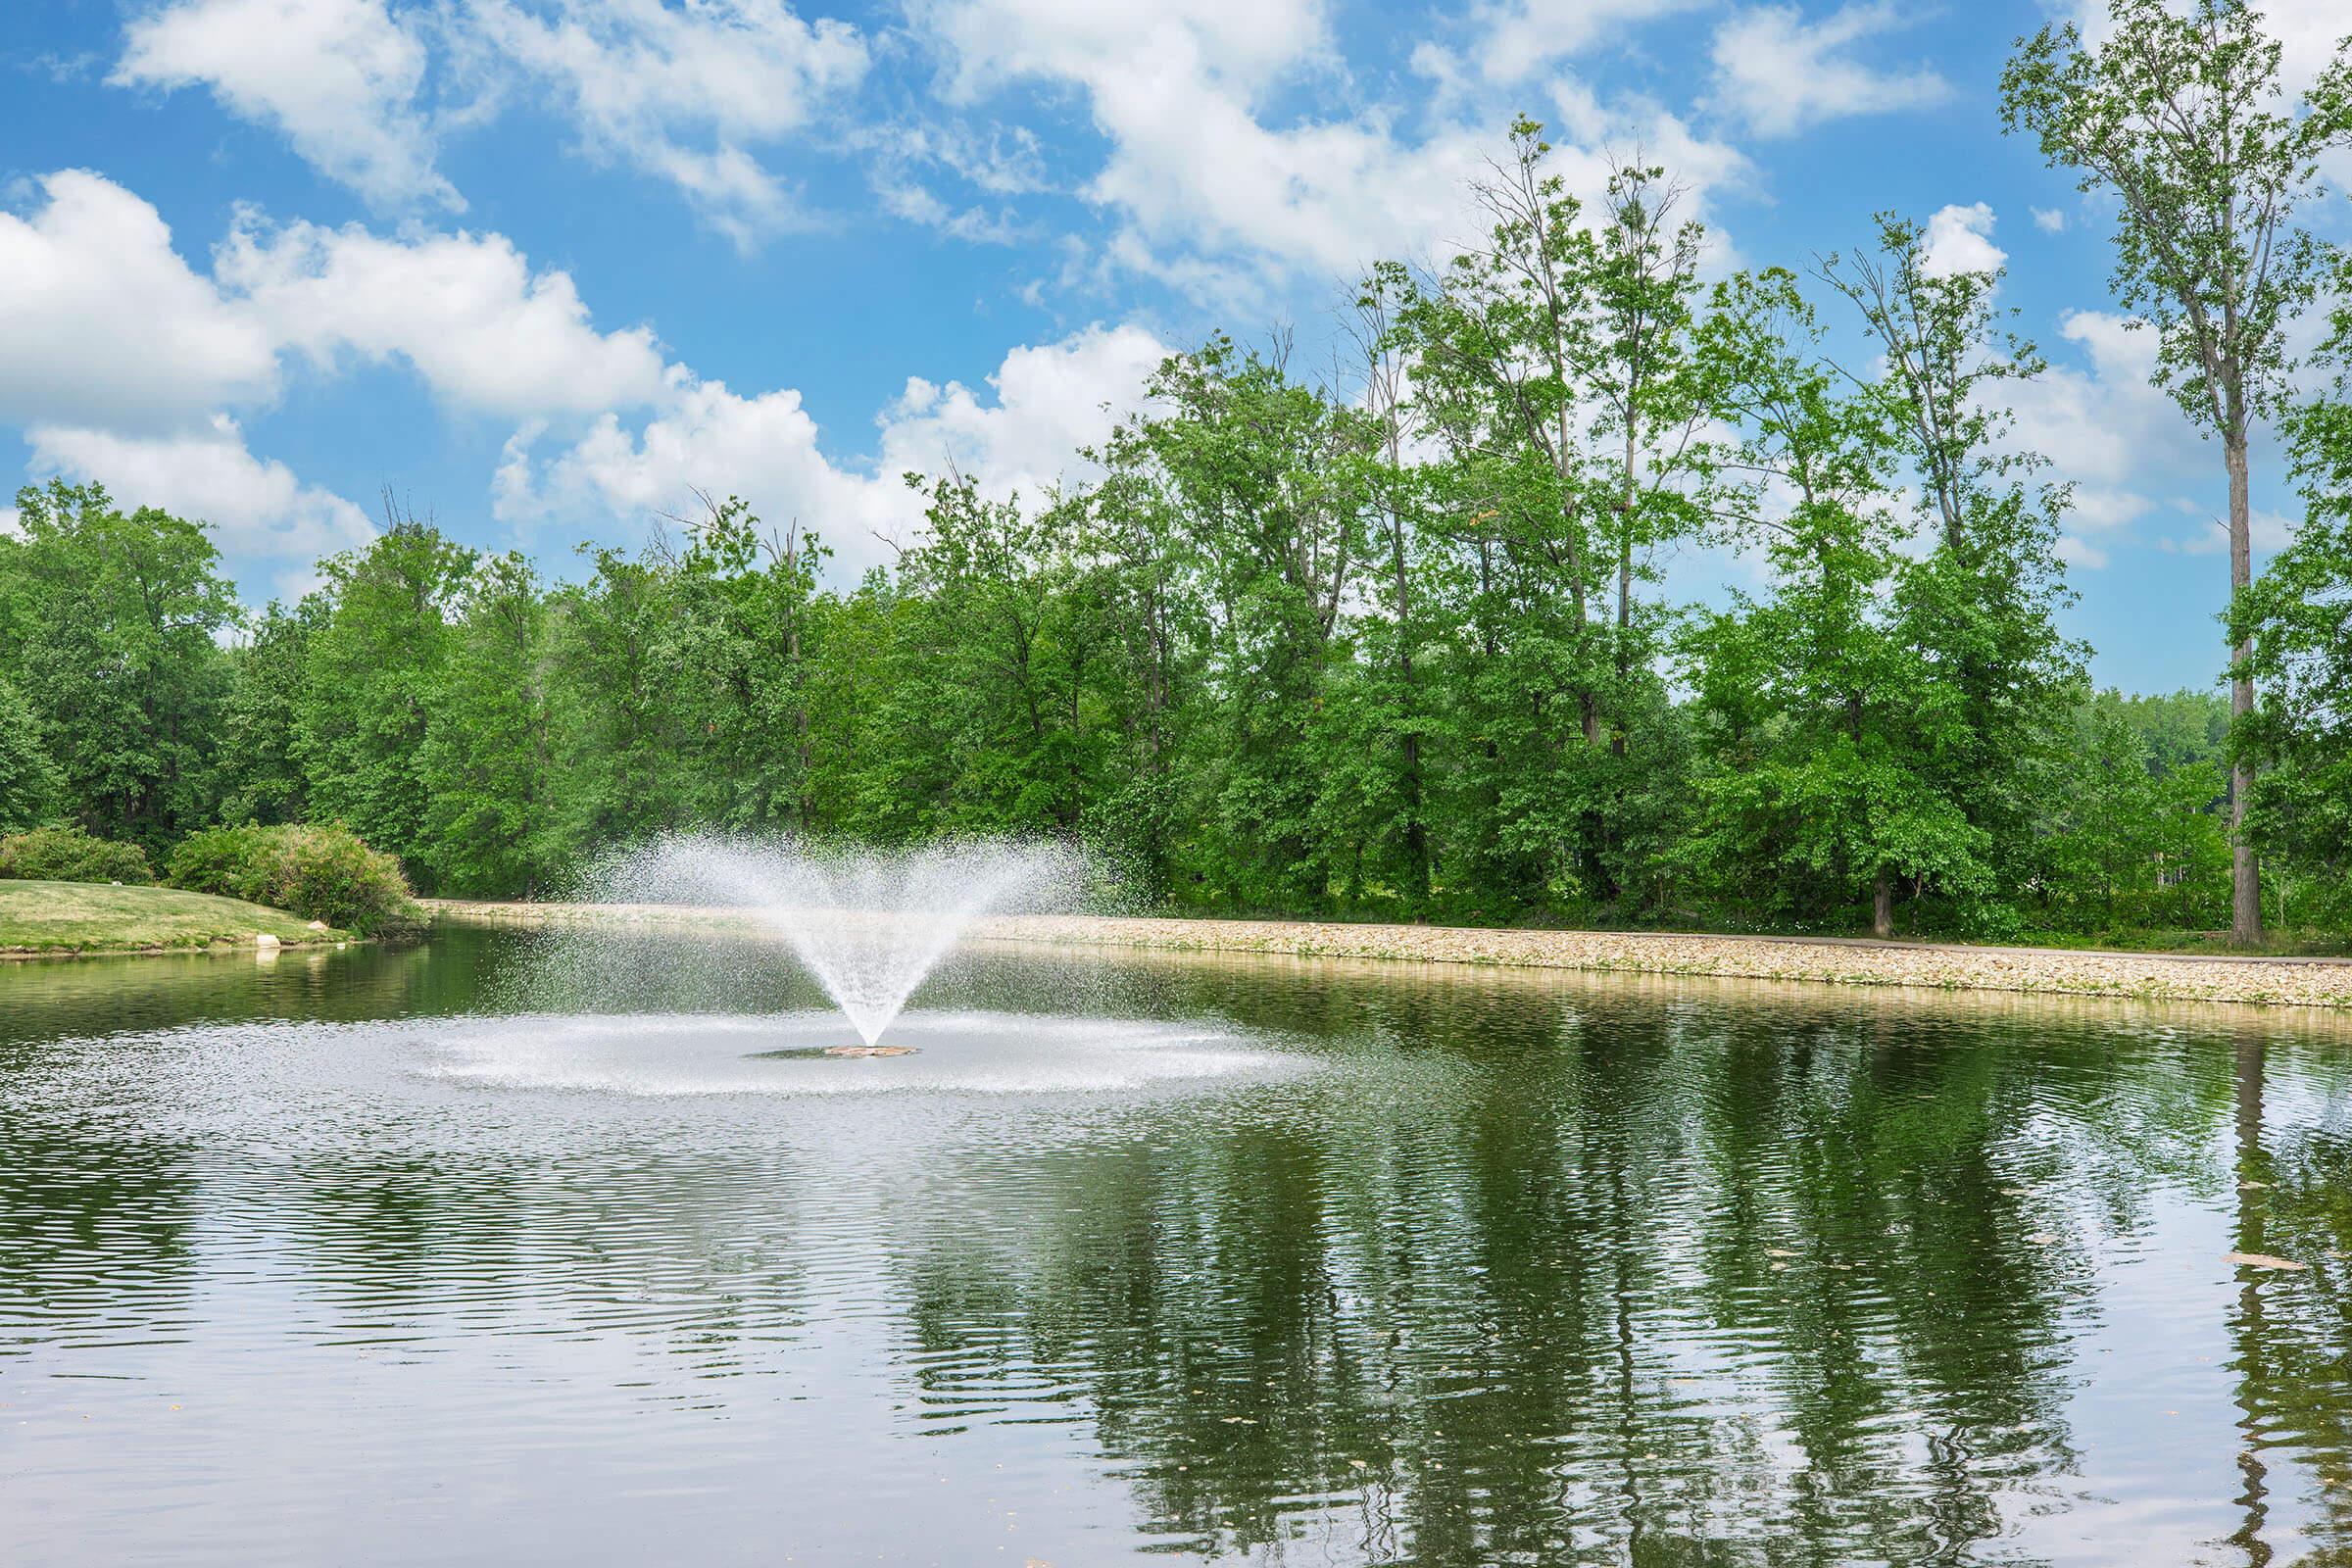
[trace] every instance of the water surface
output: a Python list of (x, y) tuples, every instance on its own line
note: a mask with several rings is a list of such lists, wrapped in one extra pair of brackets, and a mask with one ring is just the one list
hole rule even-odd
[[(2352, 1208), (2352, 1072), (2342, 1029), (2308, 1015), (1442, 968), (997, 951), (963, 956), (918, 995), (902, 1059), (835, 1062), (812, 1054), (849, 1035), (775, 948), (643, 938), (574, 943), (534, 970), (529, 937), (455, 930), (411, 950), (0, 967), (0, 1555), (12, 1563), (1398, 1563), (2291, 1562), (2352, 1555), (2352, 1376), (2345, 1318)], [(2305, 1261), (2301, 1273), (2233, 1267), (2232, 1250)]]

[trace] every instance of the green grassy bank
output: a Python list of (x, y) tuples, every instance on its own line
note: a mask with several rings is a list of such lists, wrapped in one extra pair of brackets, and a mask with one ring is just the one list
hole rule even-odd
[(0, 880), (0, 956), (32, 956), (187, 950), (217, 946), (254, 946), (259, 935), (266, 933), (288, 945), (345, 939), (343, 931), (317, 931), (297, 915), (238, 900), (161, 887)]

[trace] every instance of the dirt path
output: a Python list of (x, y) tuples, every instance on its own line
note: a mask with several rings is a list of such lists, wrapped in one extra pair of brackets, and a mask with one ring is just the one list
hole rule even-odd
[[(970, 938), (987, 942), (1454, 963), (2090, 996), (2352, 1009), (2352, 960), (2226, 956), (2149, 955), (1838, 939), (1468, 928), (1279, 921), (1020, 915), (977, 921)], [(757, 928), (757, 918), (741, 910), (636, 905), (498, 904), (428, 900), (438, 917), (464, 922), (536, 926), (594, 924)]]

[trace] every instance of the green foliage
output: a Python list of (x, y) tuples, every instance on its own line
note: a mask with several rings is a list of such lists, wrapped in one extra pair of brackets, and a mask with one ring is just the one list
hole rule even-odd
[(61, 772), (72, 808), (88, 828), (158, 849), (178, 831), (203, 819), (210, 805), (207, 745), (218, 721), (225, 663), (215, 637), (233, 621), (237, 610), (205, 528), (149, 508), (124, 514), (99, 486), (53, 483), (18, 494), (22, 540), (0, 539), (0, 575), (12, 604), (0, 664), (32, 708), (49, 757)]
[(0, 839), (0, 878), (64, 882), (144, 884), (155, 880), (147, 856), (139, 845), (101, 839), (74, 825), (50, 825)]
[(220, 721), (220, 746), (217, 760), (220, 798), (217, 812), (220, 820), (275, 823), (301, 820), (307, 814), (310, 783), (297, 753), (312, 638), (330, 616), (330, 605), (314, 595), (289, 611), (274, 602), (250, 624), (251, 640), (230, 651), (229, 682)]
[(430, 866), (421, 850), (427, 838), (431, 792), (424, 754), (429, 720), (453, 639), (448, 614), (473, 570), (473, 557), (425, 523), (401, 517), (367, 549), (323, 562), (325, 618), (305, 640), (303, 684), (293, 714), (291, 749), (308, 782), (306, 808), (320, 816), (344, 821), (368, 842), (396, 846), (411, 864)]
[(282, 909), (365, 936), (414, 925), (418, 918), (410, 888), (395, 858), (370, 848), (343, 825), (250, 825), (207, 829), (191, 835), (176, 846), (166, 868), (170, 883), (186, 890), (226, 896)]
[[(2330, 247), (2296, 221), (2300, 207), (2326, 194), (2319, 172), (2322, 158), (2352, 140), (2352, 60), (2341, 47), (2306, 93), (2292, 96), (2281, 74), (2282, 45), (2249, 0), (2110, 0), (2105, 37), (2092, 44), (2075, 23), (2046, 26), (2023, 44), (2001, 78), (2005, 123), (2034, 133), (2050, 164), (2076, 172), (2082, 189), (2112, 198), (2116, 213), (2114, 288), (2138, 324), (2151, 328), (2157, 345), (2153, 379), (2202, 431), (2219, 438), (2228, 481), (2230, 588), (2235, 597), (2253, 586), (2250, 447), (2255, 420), (2279, 413), (2292, 385), (2286, 329), (2317, 295), (2333, 258)], [(2257, 793), (2243, 755), (2232, 778), (2233, 937), (2258, 942), (2264, 921), (2253, 830), (2239, 820)], [(2245, 720), (2257, 707), (2250, 647), (2233, 642), (2232, 713)]]
[(2247, 819), (2248, 831), (2285, 882), (2279, 890), (2306, 920), (2337, 927), (2352, 922), (2352, 403), (2328, 400), (2303, 411), (2292, 423), (2294, 461), (2311, 505), (2292, 543), (2232, 607), (2231, 631), (2249, 650), (2245, 667), (2261, 696), (2257, 708), (2240, 720), (2231, 739), (2234, 756), (2258, 769)]
[(0, 832), (18, 832), (43, 821), (57, 809), (64, 784), (41, 743), (37, 715), (13, 683), (0, 676)]
[[(1883, 214), (1864, 252), (1700, 283), (1704, 237), (1664, 170), (1619, 168), (1588, 203), (1569, 194), (1534, 122), (1521, 121), (1479, 197), (1489, 231), (1442, 269), (1379, 264), (1356, 295), (1355, 363), (1328, 381), (1221, 334), (1169, 359), (1068, 488), (1004, 497), (959, 474), (912, 475), (925, 525), (890, 565), (846, 588), (822, 586), (823, 546), (728, 497), (636, 552), (599, 548), (557, 583), (519, 555), (482, 557), (401, 515), (368, 548), (322, 563), (318, 592), (237, 623), (202, 527), (69, 486), (25, 493), (25, 538), (0, 538), (0, 827), (64, 815), (175, 851), (173, 877), (366, 928), (399, 918), (407, 886), (480, 897), (538, 894), (595, 852), (697, 824), (901, 843), (940, 834), (1043, 836), (1084, 843), (1131, 894), (1182, 909), (1453, 920), (1708, 923), (2003, 936), (2211, 927), (2229, 914), (2230, 804), (2238, 798), (2295, 913), (2343, 922), (2352, 776), (2343, 725), (2352, 420), (2324, 401), (2296, 426), (2313, 520), (2232, 623), (2265, 705), (2231, 736), (2218, 697), (2088, 695), (2056, 540), (2071, 499), (2010, 424), (2006, 391), (2043, 368), (1998, 303), (1999, 275), (1932, 266), (1917, 222)], [(2020, 56), (2012, 106), (2064, 162), (2138, 110), (2061, 31)], [(2160, 330), (2190, 346), (2230, 245), (2200, 237), (2198, 283), (2140, 236), (2122, 255)], [(1677, 604), (1662, 582), (1671, 556), (1700, 543), (1741, 552), (1754, 575), (1719, 604)], [(2158, 170), (2189, 211), (2220, 175), (2184, 165)], [(1864, 328), (1862, 353), (1840, 363), (1816, 304)], [(2129, 0), (2125, 24), (2176, 48), (2175, 24)], [(2249, 92), (2265, 63), (2243, 53), (2212, 67)], [(2210, 0), (2183, 26), (2238, 28), (2232, 7)], [(2111, 96), (2104, 122), (2044, 90)], [(2241, 392), (2276, 363), (2246, 338)], [(2229, 788), (2232, 758), (2260, 781)]]

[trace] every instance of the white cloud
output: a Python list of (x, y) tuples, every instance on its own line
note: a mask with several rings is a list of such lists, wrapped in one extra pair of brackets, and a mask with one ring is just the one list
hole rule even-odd
[[(958, 0), (922, 14), (953, 54), (948, 91), (967, 98), (1021, 78), (1081, 89), (1110, 153), (1080, 194), (1120, 216), (1121, 225), (1100, 252), (1110, 268), (1146, 272), (1188, 292), (1232, 304), (1265, 284), (1350, 278), (1373, 259), (1457, 244), (1477, 230), (1466, 182), (1486, 170), (1509, 105), (1476, 122), (1447, 119), (1413, 132), (1406, 111), (1375, 106), (1331, 118), (1269, 122), (1268, 105), (1288, 83), (1337, 69), (1323, 8), (1306, 0), (1195, 0), (1172, 6), (1083, 6), (1068, 0)], [(1590, 93), (1570, 84), (1557, 89), (1561, 171), (1572, 190), (1597, 191), (1607, 168), (1593, 146), (1611, 140), (1666, 163), (1697, 194), (1746, 168), (1734, 148), (1698, 137), (1656, 106), (1633, 101), (1604, 110)]]
[(517, 421), (491, 487), (500, 517), (603, 520), (680, 509), (695, 486), (737, 491), (774, 516), (797, 515), (838, 541), (847, 564), (871, 563), (876, 532), (906, 536), (921, 511), (898, 474), (955, 465), (995, 490), (1045, 490), (1111, 422), (1102, 406), (1131, 407), (1165, 348), (1140, 326), (1098, 327), (1007, 354), (985, 390), (913, 378), (877, 422), (877, 462), (843, 465), (828, 456), (797, 390), (742, 395), (664, 357), (650, 328), (600, 332), (568, 273), (540, 271), (503, 235), (412, 233), (400, 238), (298, 222), (274, 228), (245, 214), (216, 252), (210, 278), (185, 266), (152, 206), (97, 175), (68, 172), (47, 179), (48, 202), (28, 218), (0, 215), (0, 272), (21, 286), (0, 295), (0, 418), (27, 426), (35, 473), (101, 480), (135, 504), (155, 504), (219, 524), (223, 552), (238, 560), (308, 560), (367, 537), (366, 519), (343, 498), (302, 483), (284, 464), (254, 457), (227, 406), (265, 406), (276, 396), (280, 354), (304, 353), (331, 374), (350, 359), (405, 362), (447, 407)]
[(949, 89), (961, 99), (1021, 76), (1058, 78), (1093, 85), (1123, 61), (1145, 75), (1200, 73), (1245, 97), (1262, 91), (1279, 78), (1328, 57), (1332, 35), (1322, 0), (1168, 0), (1152, 5), (1099, 4), (1092, 0), (933, 0), (916, 8), (918, 19), (950, 49), (956, 69)]
[(436, 170), (433, 132), (416, 100), (428, 58), (418, 31), (392, 16), (383, 0), (176, 0), (130, 22), (125, 51), (111, 79), (121, 84), (173, 88), (207, 85), (232, 114), (281, 129), (301, 157), (380, 206), (424, 201), (458, 210), (465, 203)]
[(1928, 277), (1997, 271), (2006, 262), (2006, 254), (1990, 241), (1996, 216), (1987, 204), (1980, 202), (1967, 206), (1947, 205), (1931, 217), (1922, 245), (1921, 270)]
[(520, 419), (566, 413), (589, 414), (643, 405), (662, 396), (671, 373), (649, 327), (598, 333), (570, 276), (560, 270), (532, 273), (527, 260), (504, 235), (433, 234), (388, 240), (356, 225), (334, 230), (299, 221), (270, 231), (248, 214), (217, 254), (215, 274), (279, 345), (330, 366), (345, 351), (374, 361), (406, 359), (439, 397), (464, 408)]
[(637, 519), (686, 509), (696, 488), (741, 496), (763, 516), (811, 526), (836, 552), (840, 568), (854, 573), (887, 556), (886, 540), (903, 545), (916, 535), (922, 504), (899, 477), (906, 469), (937, 473), (952, 464), (993, 493), (1041, 494), (1074, 465), (1077, 448), (1102, 440), (1117, 413), (1135, 406), (1146, 378), (1167, 350), (1139, 326), (1090, 327), (1055, 344), (1013, 349), (990, 379), (993, 399), (955, 381), (942, 386), (914, 377), (879, 420), (879, 458), (870, 470), (838, 465), (821, 450), (820, 431), (795, 390), (744, 396), (713, 380), (687, 385), (663, 411), (633, 430), (609, 415), (585, 436), (542, 463), (533, 455), (537, 434), (526, 429), (509, 443), (494, 489), (499, 515), (510, 521)]
[(2061, 318), (2060, 337), (2077, 346), (2086, 365), (2054, 364), (2036, 378), (2009, 385), (2006, 396), (2016, 416), (2015, 443), (2052, 459), (2058, 476), (2076, 483), (2074, 506), (2062, 544), (2071, 563), (2086, 566), (2105, 565), (2111, 541), (2125, 538), (2157, 505), (2146, 492), (2152, 483), (2168, 488), (2192, 476), (2177, 460), (2183, 446), (2194, 450), (2177, 404), (2150, 383), (2157, 344), (2151, 331), (2133, 329), (2125, 317), (2082, 310)]
[[(676, 186), (710, 221), (744, 245), (798, 219), (789, 182), (760, 161), (759, 149), (807, 128), (833, 97), (862, 80), (869, 63), (868, 44), (854, 25), (833, 20), (805, 21), (781, 0), (170, 0), (130, 23), (114, 82), (167, 88), (207, 85), (231, 114), (280, 130), (301, 157), (380, 206), (427, 202), (462, 211), (465, 202), (434, 166), (442, 129), (494, 117), (500, 100), (526, 86), (552, 93), (591, 157), (630, 166)], [(469, 109), (437, 116), (426, 109), (427, 86), (460, 83), (480, 95)]]
[(1819, 22), (1808, 22), (1794, 6), (1763, 6), (1736, 13), (1717, 27), (1713, 42), (1713, 103), (1718, 111), (1739, 118), (1760, 136), (1787, 136), (1833, 119), (1930, 106), (1950, 99), (1953, 89), (1928, 66), (1881, 71), (1850, 57), (1850, 46), (1900, 27), (1908, 21), (1888, 0), (1851, 4)]
[(273, 229), (248, 212), (217, 250), (209, 278), (186, 265), (155, 207), (121, 186), (88, 172), (60, 171), (41, 181), (47, 201), (25, 218), (0, 213), (0, 420), (148, 433), (202, 426), (220, 408), (266, 405), (277, 395), (280, 354), (299, 351), (330, 368), (341, 356), (406, 360), (437, 396), (455, 407), (517, 419), (631, 408), (661, 399), (676, 374), (649, 327), (599, 332), (567, 272), (539, 270), (504, 236), (423, 233), (401, 239), (297, 222)]
[(2069, 217), (2063, 209), (2048, 209), (2034, 207), (2031, 211), (2034, 224), (2041, 231), (2054, 234), (2064, 232), (2068, 226)]
[(2060, 560), (2072, 568), (2090, 569), (2103, 568), (2111, 563), (2111, 558), (2107, 551), (2077, 534), (2068, 533), (2061, 535), (2056, 544), (2055, 551)]
[(1580, 3), (1564, 3), (1560, 0), (1483, 0), (1471, 12), (1475, 38), (1473, 49), (1483, 74), (1490, 80), (1508, 83), (1527, 79), (1546, 64), (1586, 50), (1616, 32), (1659, 18), (1694, 8), (1703, 0), (1584, 0)]
[(995, 399), (987, 401), (974, 389), (953, 380), (943, 387), (910, 377), (899, 401), (881, 416), (880, 476), (890, 481), (906, 470), (937, 472), (950, 464), (998, 490), (1039, 495), (1074, 466), (1078, 450), (1103, 440), (1115, 418), (1137, 407), (1144, 384), (1169, 352), (1168, 346), (1139, 325), (1092, 326), (1054, 344), (1014, 347), (988, 380)]
[(222, 404), (267, 399), (276, 390), (275, 348), (266, 328), (188, 267), (173, 249), (170, 230), (152, 205), (101, 176), (84, 171), (63, 171), (39, 181), (47, 201), (26, 217), (0, 215), (0, 420), (116, 426), (152, 431), (198, 421)]
[(592, 156), (628, 163), (678, 186), (710, 221), (744, 245), (796, 220), (791, 190), (752, 150), (806, 128), (821, 105), (861, 80), (870, 63), (866, 43), (855, 27), (837, 21), (805, 22), (780, 0), (702, 0), (679, 8), (654, 0), (470, 0), (465, 13), (467, 48), (495, 65), (521, 70), (560, 92)]
[(144, 437), (94, 429), (35, 424), (27, 433), (35, 475), (102, 483), (125, 506), (152, 506), (214, 525), (216, 542), (232, 564), (264, 563), (304, 571), (316, 558), (366, 543), (373, 531), (357, 506), (330, 491), (302, 484), (284, 463), (255, 459), (234, 419), (220, 415), (203, 430)]

